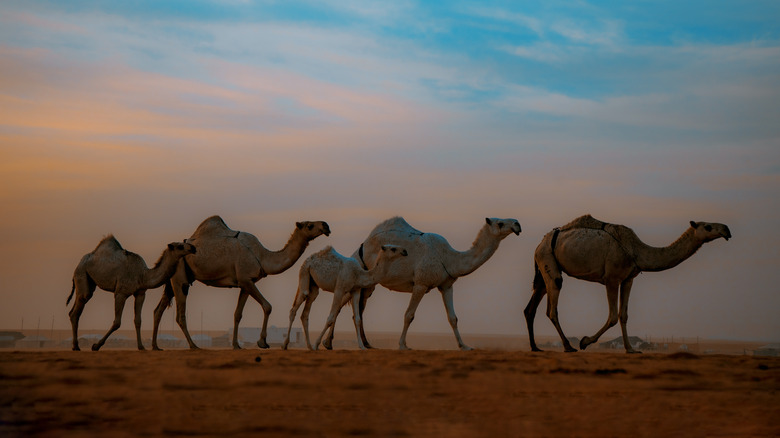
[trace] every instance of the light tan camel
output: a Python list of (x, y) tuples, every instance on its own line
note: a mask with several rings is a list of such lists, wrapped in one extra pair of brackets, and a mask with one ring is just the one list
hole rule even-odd
[(190, 239), (185, 240), (198, 246), (198, 252), (181, 260), (175, 273), (166, 284), (163, 296), (154, 313), (153, 349), (158, 350), (157, 335), (160, 321), (165, 310), (170, 304), (173, 297), (176, 301), (176, 320), (186, 338), (191, 349), (197, 349), (188, 332), (186, 318), (186, 301), (190, 285), (197, 280), (207, 285), (222, 288), (240, 288), (237, 306), (234, 314), (233, 349), (239, 349), (238, 338), (238, 328), (246, 301), (250, 296), (260, 304), (264, 313), (261, 335), (257, 343), (260, 348), (269, 348), (266, 340), (268, 318), (273, 307), (260, 293), (255, 284), (261, 278), (283, 272), (293, 265), (303, 253), (311, 240), (323, 234), (327, 236), (331, 233), (328, 224), (322, 221), (310, 222), (298, 222), (283, 250), (271, 251), (265, 248), (253, 234), (230, 229), (219, 216), (212, 216), (201, 223)]
[[(376, 265), (372, 270), (364, 270), (360, 262), (354, 258), (341, 255), (330, 246), (309, 257), (302, 265), (299, 274), (299, 284), (291, 311), (287, 335), (282, 348), (286, 350), (288, 346), (290, 333), (293, 322), (299, 308), (305, 302), (301, 318), (308, 350), (317, 349), (326, 330), (333, 327), (341, 308), (351, 300), (353, 305), (353, 315), (359, 348), (365, 349), (359, 331), (360, 322), (358, 312), (361, 289), (376, 285), (383, 278), (393, 259), (409, 255), (405, 249), (392, 245), (384, 245), (381, 249)], [(334, 293), (332, 307), (324, 329), (313, 349), (310, 341), (308, 329), (309, 315), (312, 304), (318, 296), (320, 289)], [(332, 349), (332, 338), (327, 338), (323, 344), (328, 349)]]
[(730, 229), (724, 224), (691, 221), (690, 226), (673, 244), (663, 248), (652, 247), (642, 242), (629, 227), (606, 223), (585, 215), (560, 228), (546, 234), (534, 252), (535, 272), (532, 297), (524, 311), (532, 350), (539, 351), (534, 341), (533, 324), (537, 308), (543, 297), (547, 295), (547, 314), (561, 337), (566, 352), (576, 351), (565, 336), (559, 323), (557, 305), (562, 283), (562, 273), (580, 279), (605, 285), (609, 307), (609, 316), (605, 325), (592, 337), (584, 337), (579, 344), (581, 350), (598, 340), (605, 331), (620, 321), (625, 349), (629, 353), (637, 353), (628, 342), (626, 326), (628, 315), (627, 311), (630, 292), (634, 278), (642, 272), (662, 271), (676, 266), (691, 256), (705, 243), (721, 237), (727, 240), (731, 237)]
[[(380, 283), (384, 287), (394, 291), (411, 293), (411, 298), (404, 317), (404, 325), (399, 344), (401, 350), (409, 349), (406, 343), (407, 331), (415, 315), (416, 310), (423, 296), (436, 287), (441, 293), (449, 321), (461, 350), (471, 350), (461, 339), (457, 326), (457, 317), (454, 310), (453, 299), (453, 284), (458, 278), (469, 274), (486, 262), (496, 251), (501, 241), (511, 233), (519, 234), (522, 228), (516, 219), (485, 218), (486, 223), (480, 230), (470, 249), (462, 252), (453, 249), (444, 237), (433, 233), (424, 233), (413, 228), (402, 217), (395, 217), (381, 223), (374, 228), (353, 257), (363, 261), (365, 267), (371, 268), (375, 265), (382, 245), (397, 245), (406, 249), (409, 253), (408, 257), (395, 261)], [(374, 287), (362, 289), (359, 310), (361, 324), (360, 332), (364, 345), (370, 349), (362, 325), (362, 314), (367, 300), (373, 292)]]
[(122, 314), (127, 297), (133, 296), (135, 303), (135, 324), (138, 350), (145, 350), (140, 336), (141, 314), (146, 290), (156, 288), (164, 284), (173, 274), (180, 259), (189, 254), (196, 254), (196, 249), (192, 244), (178, 242), (169, 244), (153, 268), (149, 269), (142, 257), (134, 253), (124, 250), (112, 234), (103, 239), (93, 251), (83, 257), (74, 272), (71, 292), (67, 300), (66, 306), (75, 295), (74, 304), (69, 313), (72, 326), (74, 351), (80, 350), (78, 343), (78, 323), (83, 310), (97, 287), (115, 294), (115, 318), (111, 327), (102, 339), (91, 347), (95, 352), (102, 347), (110, 335), (120, 327)]

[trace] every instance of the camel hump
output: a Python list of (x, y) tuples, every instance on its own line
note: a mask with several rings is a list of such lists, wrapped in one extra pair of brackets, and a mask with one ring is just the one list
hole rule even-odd
[(407, 223), (403, 217), (397, 216), (385, 221), (377, 225), (374, 229), (370, 234), (371, 235), (387, 232), (407, 232), (413, 234), (420, 234), (420, 235), (424, 234)]
[(215, 215), (204, 220), (197, 228), (192, 237), (193, 239), (199, 237), (210, 236), (214, 237), (219, 236), (229, 236), (236, 237), (238, 233), (227, 226), (223, 219), (219, 216)]
[(113, 234), (109, 234), (102, 239), (96, 247), (95, 250), (96, 252), (101, 247), (115, 251), (119, 251), (126, 252), (119, 242), (114, 236)]
[(564, 231), (572, 229), (581, 228), (599, 229), (603, 230), (609, 223), (599, 220), (593, 217), (589, 214), (587, 214), (577, 218), (560, 228), (561, 231)]

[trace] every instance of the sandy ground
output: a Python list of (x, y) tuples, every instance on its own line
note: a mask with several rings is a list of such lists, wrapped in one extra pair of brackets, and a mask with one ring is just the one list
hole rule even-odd
[(452, 351), (341, 350), (311, 352), (299, 349), (287, 351), (250, 349), (240, 350), (176, 350), (159, 352), (123, 350), (85, 351), (0, 351), (0, 436), (115, 436), (446, 436), (450, 437), (541, 436), (736, 436), (780, 436), (780, 359), (730, 355), (589, 353), (505, 351), (500, 350)]

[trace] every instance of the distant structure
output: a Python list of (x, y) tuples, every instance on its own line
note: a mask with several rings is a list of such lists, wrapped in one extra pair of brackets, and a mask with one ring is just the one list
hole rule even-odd
[(754, 350), (753, 355), (756, 356), (772, 357), (776, 357), (780, 356), (780, 343), (771, 343)]
[(0, 331), (0, 348), (12, 348), (16, 346), (16, 342), (21, 339), (25, 338), (25, 335), (20, 332), (14, 331)]

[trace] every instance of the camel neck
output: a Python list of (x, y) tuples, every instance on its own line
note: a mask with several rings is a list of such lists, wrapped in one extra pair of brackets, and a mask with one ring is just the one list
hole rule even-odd
[(174, 273), (177, 266), (178, 259), (174, 258), (169, 250), (165, 250), (153, 268), (146, 270), (144, 277), (144, 285), (149, 289), (157, 288), (164, 284)]
[(473, 272), (488, 260), (495, 252), (499, 246), (500, 240), (491, 234), (488, 225), (485, 225), (479, 232), (470, 249), (462, 252), (453, 250), (448, 259), (444, 261), (445, 268), (450, 275), (455, 278), (467, 275)]
[(278, 251), (269, 251), (265, 256), (257, 258), (261, 261), (262, 269), (266, 274), (271, 275), (280, 273), (286, 270), (294, 264), (303, 253), (308, 245), (309, 241), (297, 229), (289, 239), (284, 248)]
[(686, 232), (681, 235), (677, 240), (670, 245), (665, 247), (653, 247), (642, 243), (636, 251), (637, 264), (641, 270), (650, 272), (657, 271), (661, 271), (675, 267), (691, 256), (701, 247), (703, 243), (694, 237), (694, 230), (689, 228)]

